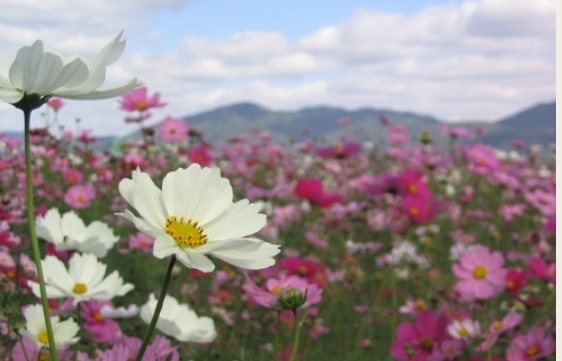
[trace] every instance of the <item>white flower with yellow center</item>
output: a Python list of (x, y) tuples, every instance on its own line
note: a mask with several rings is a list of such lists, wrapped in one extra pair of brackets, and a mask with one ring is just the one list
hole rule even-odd
[[(96, 256), (89, 254), (80, 254), (76, 253), (70, 258), (68, 271), (60, 260), (53, 256), (47, 256), (42, 262), (45, 279), (47, 296), (49, 298), (72, 298), (74, 304), (87, 300), (110, 300), (117, 296), (122, 296), (134, 288), (132, 284), (124, 284), (122, 279), (116, 270), (104, 278), (106, 271), (106, 265), (98, 262)], [(40, 295), (39, 284), (32, 281), (28, 281), (29, 286), (37, 297)]]
[(260, 230), (266, 223), (266, 215), (259, 213), (261, 207), (257, 204), (252, 204), (246, 199), (233, 203), (233, 192), (229, 180), (221, 177), (219, 168), (202, 168), (196, 163), (185, 169), (181, 168), (169, 173), (164, 177), (161, 190), (154, 184), (149, 175), (139, 170), (133, 171), (132, 179), (123, 179), (119, 185), (119, 191), (128, 203), (139, 213), (137, 217), (129, 209), (120, 215), (133, 222), (138, 229), (155, 239), (153, 253), (158, 259), (173, 255), (187, 267), (199, 269), (204, 272), (211, 272), (215, 267), (213, 263), (206, 255), (210, 255), (238, 267), (249, 269), (262, 269), (273, 265), (275, 261), (272, 257), (279, 253), (279, 246), (248, 236)]
[(99, 258), (105, 257), (107, 253), (119, 239), (108, 225), (100, 221), (95, 221), (87, 226), (84, 223), (73, 211), (61, 215), (58, 209), (54, 208), (47, 211), (45, 215), (36, 219), (36, 226), (37, 236), (45, 240), (54, 244), (57, 250), (76, 250), (83, 253), (90, 253)]
[[(185, 342), (208, 343), (214, 341), (217, 336), (213, 319), (205, 316), (199, 317), (185, 304), (181, 304), (174, 298), (170, 296), (166, 296), (164, 300), (162, 310), (159, 316), (156, 326), (163, 333), (180, 341)], [(144, 322), (150, 324), (157, 304), (157, 300), (153, 294), (151, 294), (147, 303), (141, 307), (140, 315)]]
[[(36, 343), (38, 350), (42, 347), (49, 347), (44, 315), (43, 310), (41, 305), (31, 305), (25, 309), (24, 314), (26, 321), (26, 328), (19, 331), (21, 335), (28, 338)], [(66, 345), (76, 343), (79, 338), (77, 334), (79, 330), (79, 325), (70, 319), (61, 322), (58, 316), (51, 316), (51, 321), (53, 330), (53, 334), (56, 347), (60, 348)]]
[(135, 78), (118, 86), (102, 90), (97, 90), (105, 82), (106, 67), (116, 62), (123, 52), (126, 44), (122, 38), (123, 32), (121, 32), (90, 60), (85, 60), (79, 57), (69, 58), (63, 57), (54, 51), (45, 51), (42, 40), (38, 40), (30, 46), (25, 46), (20, 49), (15, 57), (0, 51), (0, 98), (6, 102), (12, 104), (18, 103), (25, 96), (35, 96), (42, 98), (53, 96), (72, 99), (104, 99), (118, 96), (128, 93), (142, 84)]

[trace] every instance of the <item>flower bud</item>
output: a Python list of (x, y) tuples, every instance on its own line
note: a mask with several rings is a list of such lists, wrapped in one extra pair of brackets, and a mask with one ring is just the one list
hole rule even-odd
[(431, 134), (427, 131), (423, 131), (420, 138), (420, 142), (423, 144), (430, 144), (432, 143), (432, 139)]
[(293, 287), (289, 287), (282, 290), (279, 295), (275, 303), (275, 308), (282, 310), (295, 310), (306, 302), (307, 296), (307, 292), (303, 292), (299, 288)]

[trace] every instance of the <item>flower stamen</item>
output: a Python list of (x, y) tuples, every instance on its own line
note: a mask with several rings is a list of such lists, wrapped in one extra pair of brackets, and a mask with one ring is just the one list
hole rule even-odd
[(74, 286), (72, 290), (73, 293), (76, 294), (83, 294), (87, 292), (88, 288), (86, 284), (79, 282), (77, 282)]
[(199, 247), (207, 243), (208, 239), (206, 235), (204, 234), (203, 229), (197, 222), (190, 219), (186, 221), (183, 217), (170, 216), (166, 221), (165, 232), (171, 236), (180, 248), (194, 248)]

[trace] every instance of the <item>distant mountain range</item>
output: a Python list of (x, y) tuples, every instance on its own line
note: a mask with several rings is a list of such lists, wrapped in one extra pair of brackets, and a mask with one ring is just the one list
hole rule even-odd
[[(448, 123), (432, 117), (409, 112), (400, 112), (384, 109), (364, 108), (352, 111), (348, 111), (341, 108), (325, 106), (304, 108), (298, 111), (274, 111), (252, 103), (239, 103), (219, 108), (183, 118), (194, 128), (203, 131), (204, 137), (213, 144), (241, 134), (247, 134), (257, 128), (270, 132), (274, 139), (285, 143), (290, 140), (299, 141), (309, 137), (318, 137), (332, 139), (342, 132), (354, 135), (355, 139), (384, 142), (386, 132), (378, 116), (383, 115), (393, 124), (405, 125), (412, 139), (419, 137), (423, 131), (428, 131), (437, 144), (444, 144), (448, 140), (439, 133), (439, 125), (463, 126), (473, 131), (479, 126), (485, 133), (479, 137), (478, 141), (500, 148), (509, 148), (512, 140), (517, 138), (529, 144), (539, 144), (545, 146), (555, 142), (556, 118), (556, 102), (551, 103), (539, 104), (493, 122), (478, 122)], [(344, 127), (338, 125), (338, 119), (348, 118), (352, 121)]]
[[(243, 134), (249, 134), (255, 129), (267, 130), (275, 140), (283, 144), (311, 137), (333, 139), (342, 133), (351, 134), (355, 140), (369, 140), (384, 146), (386, 135), (384, 127), (379, 120), (380, 115), (384, 116), (393, 124), (403, 125), (408, 129), (411, 139), (416, 139), (425, 131), (429, 132), (437, 145), (446, 145), (447, 139), (439, 133), (439, 125), (463, 126), (472, 131), (479, 127), (484, 131), (484, 135), (479, 137), (478, 141), (499, 148), (508, 149), (513, 139), (517, 138), (529, 144), (537, 144), (545, 146), (556, 142), (556, 102), (550, 102), (536, 105), (493, 122), (477, 122), (449, 123), (429, 116), (408, 112), (400, 112), (384, 109), (366, 108), (350, 111), (341, 108), (326, 106), (310, 107), (295, 111), (274, 111), (253, 103), (239, 103), (184, 117), (191, 127), (202, 131), (206, 140), (215, 145), (230, 138)], [(109, 149), (115, 141), (115, 137), (99, 137), (95, 149)], [(349, 118), (351, 123), (343, 127), (338, 124), (338, 119)], [(138, 132), (127, 136), (122, 140), (139, 138)], [(8, 133), (8, 135), (21, 138), (21, 133)]]

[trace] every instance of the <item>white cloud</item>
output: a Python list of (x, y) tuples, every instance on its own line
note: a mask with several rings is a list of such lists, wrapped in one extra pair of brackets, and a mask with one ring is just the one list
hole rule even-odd
[[(69, 5), (71, 0), (54, 0), (48, 3), (35, 0), (24, 0), (0, 14), (0, 48), (12, 51), (39, 38), (44, 39), (47, 47), (57, 47), (64, 53), (90, 56), (114, 36), (122, 27), (135, 29), (121, 61), (109, 68), (109, 83), (140, 76), (151, 92), (159, 91), (169, 107), (154, 111), (154, 122), (169, 114), (179, 116), (238, 101), (254, 101), (275, 109), (294, 109), (304, 106), (326, 104), (354, 108), (367, 106), (419, 112), (433, 115), (445, 120), (482, 119), (494, 120), (537, 102), (552, 100), (555, 95), (555, 0), (475, 0), (432, 6), (410, 15), (361, 10), (343, 22), (326, 26), (292, 41), (281, 32), (247, 31), (216, 40), (183, 35), (177, 49), (157, 50), (141, 46), (164, 40), (161, 30), (153, 27), (143, 16), (147, 11), (184, 6), (188, 0), (152, 0), (147, 2), (96, 0), (84, 0), (79, 8)], [(126, 115), (117, 109), (117, 99), (100, 102), (68, 102), (60, 116), (70, 123), (77, 117), (82, 118), (82, 128), (93, 128), (96, 134), (124, 134), (134, 129), (120, 120)], [(0, 105), (1, 119), (11, 119), (19, 115), (9, 105)], [(21, 122), (2, 121), (0, 129), (20, 129)]]

